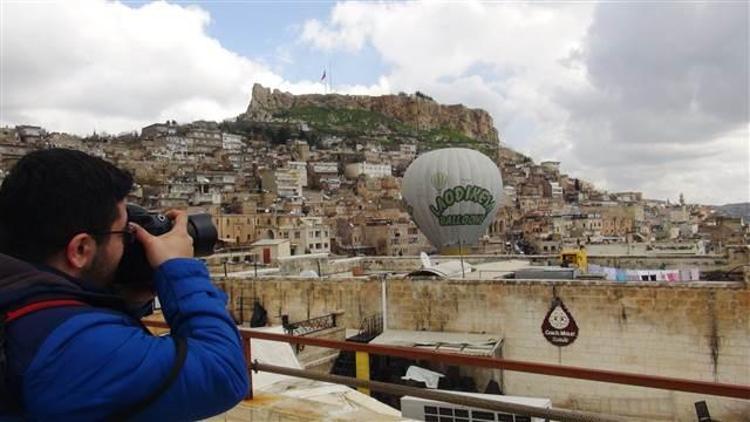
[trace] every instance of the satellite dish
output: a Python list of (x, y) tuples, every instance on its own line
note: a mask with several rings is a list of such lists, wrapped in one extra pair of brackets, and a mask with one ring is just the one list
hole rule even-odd
[(432, 245), (443, 253), (455, 253), (461, 248), (475, 243), (483, 235), (494, 218), (504, 193), (501, 174), (497, 166), (489, 157), (475, 150), (462, 148), (448, 148), (428, 152), (418, 157), (407, 169), (404, 176), (402, 188), (403, 200), (407, 211), (424, 235), (428, 238)]

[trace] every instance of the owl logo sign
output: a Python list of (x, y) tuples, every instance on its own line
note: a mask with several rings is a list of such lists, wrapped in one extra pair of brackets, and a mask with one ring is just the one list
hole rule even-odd
[(552, 344), (558, 346), (566, 346), (572, 344), (578, 336), (578, 327), (573, 317), (563, 303), (561, 299), (554, 298), (549, 311), (544, 318), (541, 328), (544, 337)]

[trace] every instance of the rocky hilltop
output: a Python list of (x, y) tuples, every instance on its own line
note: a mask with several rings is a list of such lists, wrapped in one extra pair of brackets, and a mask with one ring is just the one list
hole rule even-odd
[(452, 137), (461, 142), (471, 141), (494, 147), (498, 145), (498, 134), (491, 117), (486, 111), (479, 109), (470, 109), (462, 105), (441, 105), (422, 93), (375, 96), (329, 94), (317, 94), (295, 95), (255, 84), (252, 91), (252, 98), (246, 112), (240, 116), (240, 120), (259, 122), (278, 122), (294, 120), (320, 126), (345, 126), (349, 123), (358, 128), (385, 135), (392, 133), (402, 134), (410, 133), (419, 138), (437, 136), (441, 142), (449, 143)]

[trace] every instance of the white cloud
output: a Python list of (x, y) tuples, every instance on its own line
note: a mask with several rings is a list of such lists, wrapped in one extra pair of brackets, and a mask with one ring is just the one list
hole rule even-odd
[(614, 190), (643, 190), (649, 197), (676, 197), (680, 190), (695, 201), (719, 203), (750, 200), (748, 169), (748, 25), (747, 4), (657, 3), (537, 4), (423, 1), (403, 3), (346, 2), (335, 5), (328, 22), (309, 21), (300, 35), (301, 41), (323, 50), (357, 51), (370, 44), (391, 68), (385, 78), (394, 91), (424, 91), (440, 101), (484, 108), (492, 114), (503, 141), (537, 159), (560, 159), (565, 170)]
[(323, 92), (323, 84), (307, 81), (293, 83), (285, 80), (262, 63), (238, 55), (224, 48), (205, 32), (211, 17), (199, 7), (186, 7), (160, 2), (133, 6), (115, 2), (93, 1), (67, 2), (2, 2), (0, 48), (0, 124), (37, 123), (49, 129), (85, 134), (95, 129), (112, 133), (136, 129), (156, 121), (175, 119), (183, 122), (198, 119), (221, 119), (234, 116), (245, 111), (254, 81), (294, 92)]
[(566, 126), (571, 143), (571, 165), (598, 172), (614, 190), (636, 186), (653, 195), (676, 198), (680, 190), (697, 201), (712, 203), (750, 201), (750, 174), (748, 116), (748, 3), (690, 4), (657, 4), (638, 7), (621, 4), (607, 4), (598, 7), (584, 42), (584, 48), (575, 60), (587, 69), (588, 79), (586, 88), (563, 89), (556, 94), (556, 101), (571, 114)]
[[(311, 21), (306, 24), (300, 38), (304, 42), (324, 50), (339, 49), (346, 51), (362, 48), (368, 41), (391, 68), (386, 78), (393, 91), (423, 91), (444, 103), (459, 103), (488, 110), (492, 115), (503, 139), (517, 149), (535, 156), (553, 157), (559, 154), (558, 148), (565, 149), (559, 138), (559, 123), (567, 114), (553, 101), (552, 93), (561, 87), (579, 86), (585, 84), (585, 72), (576, 64), (564, 61), (581, 48), (581, 42), (590, 23), (593, 7), (588, 4), (552, 4), (530, 5), (514, 3), (492, 4), (477, 2), (424, 2), (390, 3), (346, 2), (335, 5), (328, 23)], [(553, 136), (558, 144), (555, 150), (550, 151), (550, 140)]]

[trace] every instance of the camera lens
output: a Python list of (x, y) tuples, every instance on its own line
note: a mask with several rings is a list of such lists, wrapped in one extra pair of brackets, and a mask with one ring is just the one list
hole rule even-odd
[[(135, 242), (125, 248), (116, 276), (116, 283), (132, 285), (137, 284), (151, 284), (153, 277), (153, 272), (146, 258), (144, 249), (140, 242)], [(194, 256), (201, 257), (213, 254), (218, 237), (217, 230), (212, 221), (210, 214), (202, 213), (188, 216), (187, 230), (193, 241)], [(144, 208), (133, 204), (127, 204), (128, 221), (137, 223), (152, 235), (158, 236), (169, 232), (173, 226), (173, 222), (162, 214), (150, 212)]]
[(188, 232), (193, 239), (194, 256), (198, 257), (207, 256), (213, 254), (215, 244), (218, 238), (217, 230), (211, 218), (210, 214), (203, 213), (199, 214), (191, 215), (188, 218)]

